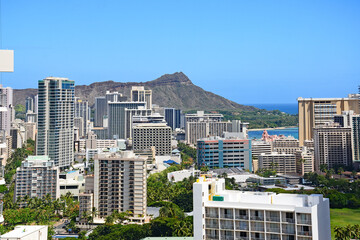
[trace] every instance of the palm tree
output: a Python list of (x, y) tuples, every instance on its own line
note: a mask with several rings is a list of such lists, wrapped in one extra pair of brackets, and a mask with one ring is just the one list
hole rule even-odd
[(327, 169), (328, 171), (328, 166), (325, 164), (321, 164), (320, 167), (320, 171), (325, 173), (326, 171)]
[(304, 165), (306, 161), (306, 159), (302, 158), (301, 157), (298, 161), (299, 164), (301, 168), (301, 175), (305, 175), (304, 174), (305, 169), (304, 171)]

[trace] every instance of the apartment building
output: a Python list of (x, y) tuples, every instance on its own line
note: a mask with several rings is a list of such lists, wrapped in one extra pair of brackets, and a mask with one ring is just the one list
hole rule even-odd
[(166, 108), (164, 109), (165, 115), (165, 119), (168, 125), (169, 126), (174, 130), (181, 127), (181, 116), (182, 114), (180, 109), (170, 108)]
[(351, 131), (351, 127), (342, 127), (337, 124), (328, 124), (322, 126), (316, 127), (314, 130), (315, 159), (315, 170), (320, 170), (320, 165), (324, 164), (328, 166), (328, 168), (332, 168), (338, 165), (343, 165), (347, 166), (352, 165)]
[(211, 137), (209, 138), (204, 138), (197, 141), (197, 160), (199, 166), (207, 166), (211, 168), (217, 167), (222, 168), (226, 166), (229, 167), (241, 167), (248, 170), (252, 171), (251, 150), (251, 140), (244, 139), (230, 138)]
[(342, 127), (350, 127), (351, 129), (351, 140), (352, 158), (352, 162), (357, 164), (360, 163), (360, 115), (358, 114), (354, 114), (354, 111), (345, 111), (340, 115), (335, 115), (334, 118), (334, 122), (339, 124)]
[(54, 161), (55, 165), (62, 168), (70, 166), (74, 159), (74, 147), (73, 143), (74, 135), (74, 81), (64, 78), (49, 77), (38, 82), (38, 90), (39, 94), (38, 101), (38, 130), (36, 148), (37, 155), (49, 156), (50, 159)]
[(221, 136), (225, 132), (232, 132), (232, 122), (222, 122), (223, 116), (222, 114), (206, 114), (202, 111), (197, 111), (197, 114), (186, 114), (185, 117), (186, 124), (185, 125), (185, 138), (187, 143), (191, 144), (196, 145), (198, 139), (206, 138), (212, 136)]
[(130, 211), (132, 212), (131, 221), (143, 223), (146, 219), (147, 194), (146, 183), (147, 168), (146, 165), (146, 158), (138, 157), (131, 151), (124, 151), (117, 153), (109, 153), (99, 154), (95, 156), (94, 167), (94, 206), (99, 212), (99, 217), (104, 218), (110, 215), (115, 210), (121, 212)]
[[(81, 131), (79, 131), (79, 136), (82, 137), (86, 136), (86, 135), (89, 131), (90, 117), (90, 113), (91, 113), (88, 101), (83, 100), (77, 97), (75, 97), (75, 108), (74, 117), (77, 118), (81, 118), (82, 120), (82, 124)], [(80, 130), (80, 125), (79, 128)]]
[(267, 154), (271, 154), (272, 150), (272, 147), (270, 142), (255, 140), (254, 140), (250, 143), (252, 143), (252, 156), (254, 159), (258, 159), (258, 156), (262, 154), (262, 153)]
[(20, 197), (28, 196), (32, 198), (36, 197), (38, 198), (42, 198), (49, 194), (50, 194), (51, 198), (55, 199), (60, 197), (59, 178), (59, 171), (58, 167), (56, 167), (54, 162), (47, 156), (28, 156), (22, 163), (20, 167), (16, 171), (16, 175), (14, 195), (15, 200)]
[(13, 89), (9, 87), (3, 87), (1, 83), (0, 86), (0, 129), (1, 129), (5, 130), (8, 135), (10, 134), (11, 124), (11, 123), (14, 119), (15, 113), (13, 107)]
[(295, 153), (296, 159), (296, 172), (301, 175), (303, 175), (306, 173), (313, 172), (315, 171), (314, 164), (314, 151), (311, 150), (304, 146), (300, 150)]
[(138, 151), (148, 149), (154, 146), (155, 147), (156, 155), (161, 156), (170, 155), (172, 150), (171, 145), (171, 135), (172, 129), (165, 123), (143, 123), (137, 125), (133, 127), (133, 143), (132, 141), (134, 151)]
[(309, 140), (313, 138), (313, 129), (328, 122), (332, 122), (334, 119), (334, 115), (343, 113), (341, 111), (346, 111), (353, 110), (355, 114), (359, 114), (359, 96), (355, 95), (349, 95), (348, 98), (298, 98), (299, 129), (299, 140), (300, 146), (303, 146), (305, 140)]
[(267, 169), (276, 170), (278, 174), (279, 173), (284, 174), (292, 173), (296, 173), (296, 158), (294, 154), (290, 154), (273, 152), (270, 154), (266, 154), (262, 153), (262, 154), (258, 156), (259, 164), (259, 168), (262, 169)]
[(318, 194), (307, 195), (291, 194), (279, 194), (267, 192), (245, 192), (225, 190), (225, 179), (207, 179), (201, 178), (193, 185), (194, 217), (194, 239), (215, 240), (232, 240), (239, 239), (243, 240), (247, 239), (256, 240), (264, 239), (279, 240), (327, 240), (331, 239), (330, 221), (329, 200)]
[(299, 144), (299, 140), (294, 138), (295, 137), (281, 137), (283, 138), (276, 139), (272, 142), (272, 146), (273, 152), (283, 153), (290, 154), (294, 154), (298, 151), (300, 150)]

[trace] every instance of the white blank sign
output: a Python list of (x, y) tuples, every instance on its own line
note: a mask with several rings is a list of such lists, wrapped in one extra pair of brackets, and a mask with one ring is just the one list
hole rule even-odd
[(0, 50), (0, 72), (13, 72), (14, 70), (14, 51), (12, 50)]

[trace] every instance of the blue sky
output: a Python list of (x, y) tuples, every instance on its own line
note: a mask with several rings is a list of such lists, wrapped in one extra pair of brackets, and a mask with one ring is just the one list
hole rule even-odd
[(344, 97), (349, 93), (357, 92), (357, 87), (360, 83), (360, 1), (304, 0), (293, 1), (269, 0), (228, 1), (208, 0), (120, 1), (60, 0), (2, 0), (2, 49), (15, 49), (15, 73), (2, 73), (3, 84), (15, 88), (37, 87), (37, 80), (50, 76), (67, 77), (76, 81), (76, 84), (88, 84), (98, 81), (112, 80), (122, 82), (152, 80), (166, 73), (183, 71), (196, 85), (240, 103), (296, 103), (296, 97)]

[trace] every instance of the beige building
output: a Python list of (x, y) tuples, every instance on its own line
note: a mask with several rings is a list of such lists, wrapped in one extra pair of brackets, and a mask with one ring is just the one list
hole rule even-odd
[(94, 207), (98, 210), (100, 219), (110, 215), (115, 210), (121, 212), (130, 211), (134, 214), (130, 217), (132, 221), (141, 223), (145, 222), (146, 217), (147, 201), (146, 174), (147, 176), (146, 158), (137, 157), (132, 151), (122, 151), (124, 152), (101, 154), (95, 156), (94, 181)]
[(171, 137), (172, 129), (165, 123), (143, 123), (137, 125), (133, 127), (133, 143), (132, 141), (134, 151), (139, 151), (152, 148), (150, 147), (155, 147), (156, 154), (157, 156), (170, 155), (172, 150), (171, 145)]
[(327, 124), (329, 125), (320, 126), (314, 129), (315, 160), (315, 170), (320, 170), (320, 165), (324, 164), (331, 168), (335, 167), (337, 165), (345, 165), (347, 166), (352, 164), (351, 134), (351, 128), (340, 127), (339, 125), (333, 124)]
[(271, 154), (272, 150), (272, 147), (270, 142), (262, 141), (255, 141), (255, 140), (251, 142), (251, 146), (252, 156), (253, 159), (258, 159), (258, 156), (262, 154), (262, 153), (267, 154)]
[(353, 94), (346, 98), (298, 98), (299, 131), (299, 136), (300, 146), (303, 146), (305, 140), (309, 140), (313, 138), (313, 129), (328, 122), (333, 120), (334, 115), (343, 113), (341, 111), (346, 111), (353, 110), (357, 115), (359, 112), (359, 96)]
[(298, 174), (304, 175), (305, 173), (314, 172), (314, 152), (305, 147), (301, 147), (303, 148), (295, 153), (296, 159), (296, 170)]
[(267, 169), (276, 170), (278, 174), (279, 173), (285, 174), (292, 173), (296, 173), (296, 158), (294, 154), (291, 154), (279, 153), (274, 152), (270, 154), (262, 154), (258, 156), (259, 164), (259, 169)]
[(294, 138), (295, 137), (282, 137), (284, 138), (275, 139), (272, 143), (273, 151), (276, 152), (281, 153), (294, 154), (298, 151), (300, 150), (299, 144), (299, 140)]

